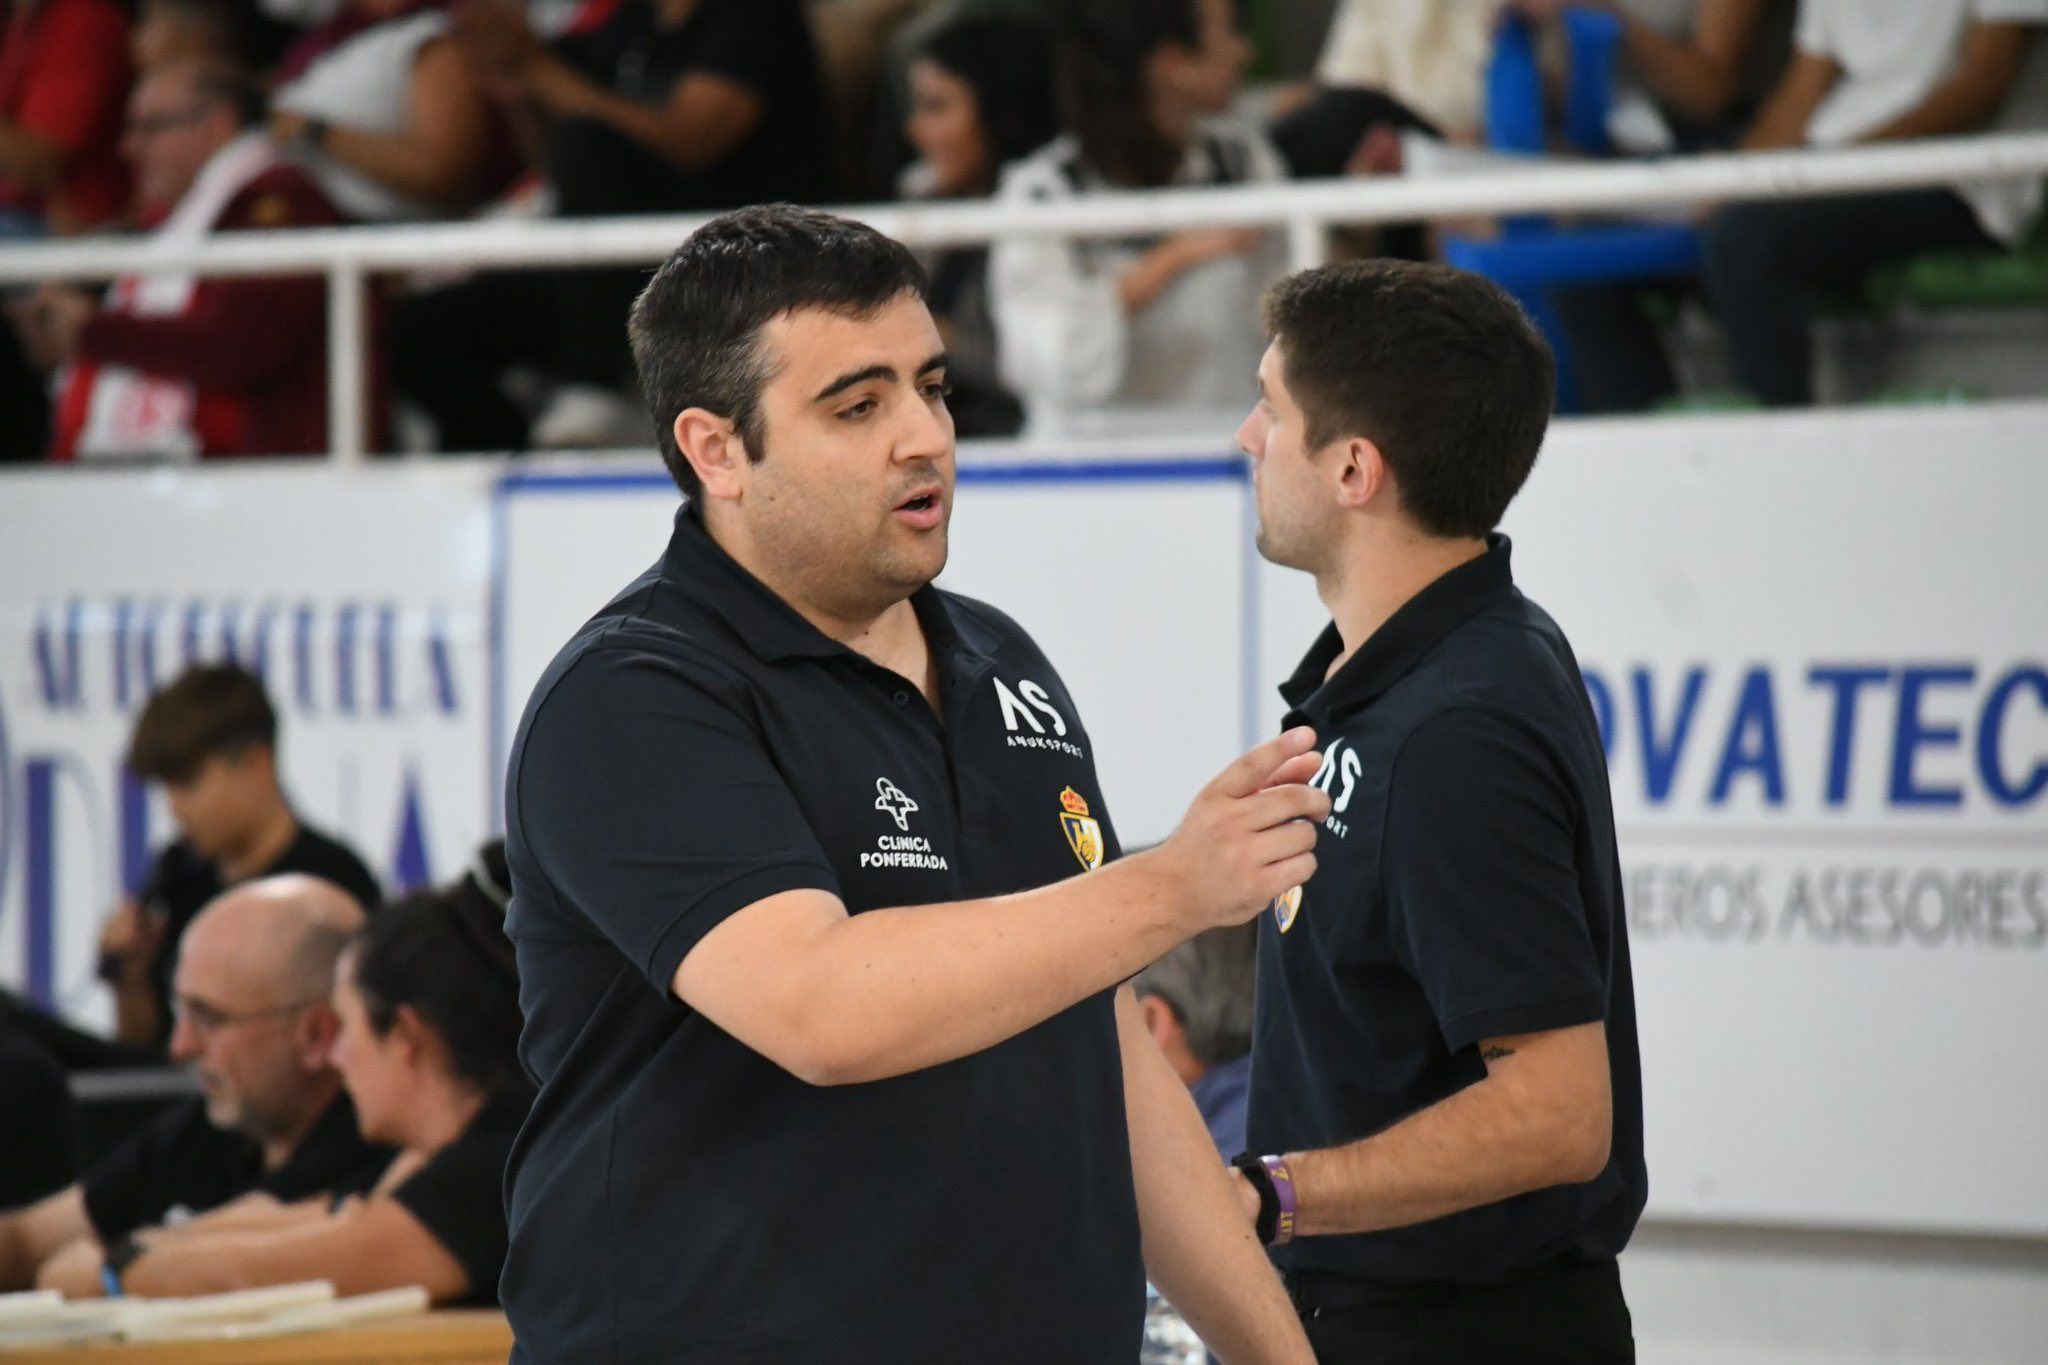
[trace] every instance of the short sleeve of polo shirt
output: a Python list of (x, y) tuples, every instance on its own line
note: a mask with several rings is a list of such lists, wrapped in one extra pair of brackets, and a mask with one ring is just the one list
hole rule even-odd
[(762, 736), (740, 685), (690, 660), (644, 648), (599, 646), (572, 665), (542, 700), (526, 736), (515, 781), (520, 832), (553, 890), (583, 915), (665, 995), (683, 958), (711, 929), (745, 906), (783, 891), (812, 888), (839, 894), (830, 865)]
[(1576, 867), (1573, 794), (1534, 737), (1501, 716), (1460, 708), (1428, 719), (1403, 742), (1391, 773), (1381, 862), (1392, 947), (1426, 994), (1448, 1047), (1458, 1052), (1488, 1037), (1566, 1027), (1604, 1019), (1607, 999), (1592, 944)]

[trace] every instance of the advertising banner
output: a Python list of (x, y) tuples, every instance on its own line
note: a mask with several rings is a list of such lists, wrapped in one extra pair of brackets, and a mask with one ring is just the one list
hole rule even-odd
[(279, 768), (287, 795), (304, 819), (351, 844), (389, 890), (459, 873), (487, 826), (489, 487), (496, 469), (414, 467), (353, 476), (302, 466), (164, 471), (64, 471), (9, 475), (0, 494), (0, 981), (95, 1027), (110, 1019), (111, 998), (94, 977), (100, 925), (175, 831), (162, 800), (127, 777), (121, 763), (133, 723), (148, 695), (191, 663), (232, 657), (263, 676), (280, 720)]

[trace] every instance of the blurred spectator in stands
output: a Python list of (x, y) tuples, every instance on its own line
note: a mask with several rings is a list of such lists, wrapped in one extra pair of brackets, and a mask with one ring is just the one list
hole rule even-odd
[[(505, 876), (500, 846), (490, 896), (472, 879), (446, 891), (416, 893), (385, 907), (344, 952), (331, 988), (340, 1026), (332, 1057), (353, 1099), (363, 1136), (401, 1148), (384, 1177), (362, 1199), (281, 1207), (274, 1201), (247, 1202), (138, 1239), (143, 1245), (120, 1266), (122, 1292), (140, 1296), (186, 1296), (313, 1280), (329, 1280), (343, 1296), (420, 1285), (439, 1303), (493, 1304), (508, 1242), (501, 1184), (509, 1152), (532, 1096), (515, 1051), (522, 1022), (512, 947), (503, 930)], [(47, 1269), (39, 1282), (77, 1297), (100, 1293), (103, 1260), (84, 1253)]]
[[(958, 3), (932, 5), (923, 0), (812, 0), (807, 9), (826, 99), (827, 118), (834, 134), (833, 155), (837, 171), (835, 198), (843, 202), (864, 202), (885, 198), (896, 189), (903, 156), (901, 125), (911, 114), (900, 80), (907, 62), (891, 63), (893, 45), (928, 15), (945, 24), (962, 17)], [(898, 153), (883, 162), (876, 153), (885, 147)], [(925, 34), (920, 32), (908, 48), (921, 50)]]
[[(317, 277), (195, 279), (183, 274), (122, 277), (100, 298), (76, 288), (49, 284), (12, 312), (29, 355), (45, 366), (64, 366), (51, 445), (54, 460), (105, 456), (171, 458), (310, 453), (326, 449), (325, 283)], [(196, 244), (216, 231), (331, 225), (341, 218), (305, 173), (286, 163), (268, 137), (251, 127), (256, 112), (251, 88), (234, 67), (188, 60), (157, 70), (137, 84), (123, 146), (135, 168), (141, 213), (157, 243)]]
[[(128, 202), (128, 176), (117, 151), (129, 78), (124, 42), (129, 18), (119, 0), (10, 0), (0, 7), (0, 242), (86, 230), (116, 220)], [(48, 445), (49, 397), (40, 371), (12, 329), (0, 328), (0, 462), (39, 459)], [(25, 297), (25, 291), (9, 290), (10, 297)]]
[(118, 152), (123, 106), (130, 78), (127, 54), (128, 12), (117, 0), (10, 0), (0, 38), (0, 239), (84, 230), (115, 220), (126, 207), (128, 180)]
[(251, 68), (253, 42), (250, 35), (255, 22), (251, 10), (230, 0), (142, 0), (129, 39), (131, 61), (136, 72), (142, 74), (183, 62), (211, 62)]
[(309, 31), (287, 50), (275, 74), (269, 129), (279, 144), (290, 150), (338, 209), (359, 222), (417, 219), (460, 213), (474, 206), (487, 191), (493, 156), (493, 115), (463, 52), (451, 36), (448, 10), (429, 0), (351, 0), (332, 17)]
[(277, 717), (260, 679), (231, 662), (191, 667), (148, 700), (131, 735), (127, 765), (136, 778), (161, 783), (180, 836), (161, 851), (139, 892), (124, 901), (101, 934), (100, 974), (116, 991), (116, 1043), (112, 1045), (16, 1004), (16, 1014), (66, 1066), (76, 1069), (159, 1062), (172, 1035), (171, 983), (181, 938), (197, 915), (231, 886), (284, 873), (308, 873), (336, 884), (362, 905), (374, 907), (382, 897), (375, 879), (351, 849), (298, 819), (282, 790), (277, 773)]
[[(1276, 269), (1257, 230), (1210, 229), (1139, 241), (1011, 239), (992, 251), (992, 295), (1004, 376), (1032, 408), (1034, 420), (1069, 421), (1077, 414), (1126, 418), (1213, 408), (1247, 394), (1260, 352), (1260, 338), (1251, 323), (1261, 289)], [(1229, 0), (1082, 0), (1058, 51), (1064, 136), (1003, 174), (1000, 197), (1016, 204), (1052, 202), (1107, 191), (1279, 181), (1285, 169), (1261, 132), (1214, 117), (1230, 109), (1252, 50), (1234, 26)]]
[(305, 873), (327, 879), (370, 908), (382, 900), (377, 881), (354, 850), (298, 818), (282, 788), (277, 769), (277, 716), (261, 680), (232, 661), (194, 666), (151, 697), (135, 725), (126, 764), (136, 778), (161, 784), (180, 837), (164, 848), (139, 894), (123, 906), (103, 936), (102, 947), (117, 983), (122, 1039), (140, 1044), (167, 1038), (169, 1021), (162, 1011), (180, 936), (200, 909), (233, 884), (284, 873)]
[(0, 1211), (34, 1203), (70, 1185), (76, 1176), (77, 1148), (76, 1115), (64, 1068), (30, 1036), (11, 1027), (4, 1008), (0, 1006), (0, 1094), (8, 1107), (8, 1121), (0, 1127)]
[(1482, 121), (1482, 85), (1500, 0), (1342, 0), (1332, 21), (1310, 90), (1283, 93), (1271, 135), (1294, 176), (1304, 178), (1383, 173), (1399, 169), (1398, 135), (1412, 129), (1464, 142), (1476, 141)]
[[(1050, 34), (1043, 26), (1026, 20), (993, 17), (958, 20), (931, 33), (909, 65), (911, 112), (904, 129), (919, 158), (903, 175), (902, 192), (912, 198), (982, 198), (994, 192), (1001, 167), (1039, 149), (1057, 135)], [(952, 392), (947, 402), (962, 437), (1012, 435), (1023, 425), (1023, 404), (1002, 384), (988, 296), (988, 249), (978, 246), (941, 250), (926, 261), (932, 284), (929, 304), (946, 344)]]
[(251, 883), (224, 894), (192, 923), (178, 966), (172, 1056), (196, 1075), (202, 1094), (171, 1107), (88, 1169), (79, 1183), (24, 1208), (0, 1215), (0, 1290), (24, 1289), (41, 1274), (88, 1267), (96, 1284), (101, 1265), (133, 1254), (129, 1239), (143, 1229), (172, 1224), (258, 1191), (269, 1206), (368, 1190), (391, 1162), (391, 1151), (366, 1144), (358, 1132), (355, 1111), (328, 1059), (340, 1025), (328, 995), (336, 960), (364, 920), (361, 908), (344, 891), (321, 879), (294, 875)]
[(1170, 1064), (1188, 1086), (1221, 1155), (1228, 1161), (1244, 1151), (1254, 996), (1257, 925), (1249, 924), (1206, 931), (1172, 950), (1138, 975), (1133, 984), (1146, 1024)]
[[(487, 88), (504, 103), (552, 190), (561, 217), (708, 211), (762, 201), (817, 202), (827, 196), (830, 181), (821, 89), (808, 29), (799, 0), (606, 0), (550, 49), (510, 0), (467, 0), (458, 13), (457, 36)], [(517, 450), (527, 446), (584, 447), (644, 439), (645, 413), (621, 394), (629, 369), (624, 320), (645, 270), (486, 275), (407, 300), (398, 317), (396, 359), (400, 388), (434, 420), (442, 450)], [(502, 385), (512, 367), (533, 367), (558, 386), (533, 422)]]
[[(2048, 126), (2048, 46), (2038, 35), (2048, 20), (2048, 0), (1801, 0), (1792, 62), (1741, 143), (1747, 149), (1846, 144)], [(1876, 266), (1935, 251), (1989, 251), (2017, 243), (2041, 210), (2042, 181), (2037, 179), (1977, 185), (1731, 204), (1716, 210), (1705, 222), (1705, 286), (1725, 334), (1730, 369), (1739, 386), (1772, 407), (1812, 403), (1811, 292), (1856, 290)], [(1655, 331), (1638, 310), (1607, 326), (1597, 351), (1579, 353), (1583, 374), (1592, 362), (1605, 368), (1608, 388), (1627, 396), (1618, 406), (1647, 407), (1677, 389)]]
[(1732, 145), (1746, 128), (1757, 107), (1785, 69), (1793, 0), (1510, 0), (1514, 8), (1536, 20), (1556, 23), (1567, 10), (1588, 10), (1612, 16), (1619, 28), (1615, 83), (1607, 125), (1615, 151), (1643, 155)]

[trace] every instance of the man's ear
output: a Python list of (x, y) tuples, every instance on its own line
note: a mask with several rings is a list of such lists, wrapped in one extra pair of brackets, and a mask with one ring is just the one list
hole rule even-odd
[(677, 448), (698, 476), (707, 499), (732, 500), (740, 496), (744, 487), (744, 471), (750, 461), (745, 443), (730, 419), (702, 408), (692, 407), (683, 410), (675, 419), (672, 432)]
[(339, 1019), (332, 1007), (323, 1002), (308, 1007), (300, 1014), (295, 1031), (294, 1044), (302, 1067), (309, 1072), (321, 1071), (331, 1066), (333, 1047), (339, 1032)]
[(1338, 504), (1345, 507), (1362, 508), (1382, 496), (1390, 485), (1389, 472), (1382, 454), (1374, 441), (1355, 435), (1340, 443), (1333, 466)]
[(1172, 1007), (1162, 997), (1155, 995), (1140, 995), (1138, 999), (1139, 1007), (1147, 1029), (1162, 1049), (1182, 1035), (1183, 1029)]

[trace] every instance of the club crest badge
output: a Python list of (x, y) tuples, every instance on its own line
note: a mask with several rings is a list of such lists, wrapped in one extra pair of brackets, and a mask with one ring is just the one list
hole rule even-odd
[(1304, 888), (1298, 885), (1273, 901), (1272, 908), (1279, 932), (1283, 934), (1287, 932), (1295, 921), (1303, 900)]
[(1060, 823), (1068, 844), (1085, 870), (1093, 871), (1100, 866), (1104, 855), (1102, 832), (1099, 821), (1092, 818), (1087, 801), (1070, 786), (1060, 793), (1061, 808)]

